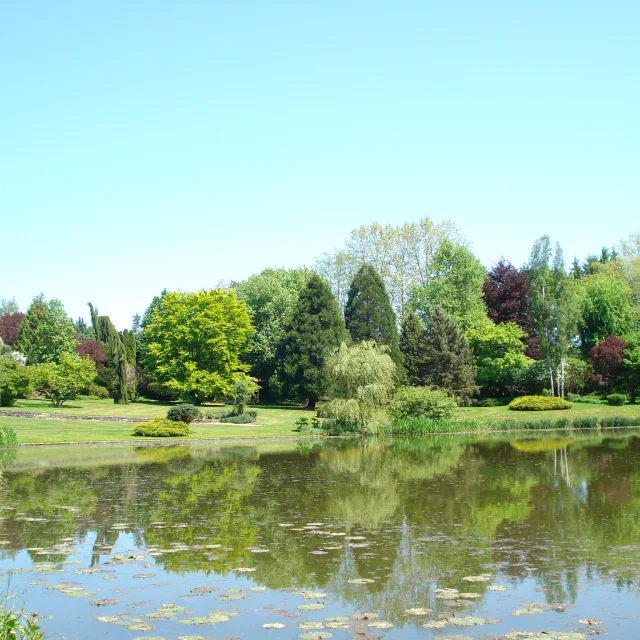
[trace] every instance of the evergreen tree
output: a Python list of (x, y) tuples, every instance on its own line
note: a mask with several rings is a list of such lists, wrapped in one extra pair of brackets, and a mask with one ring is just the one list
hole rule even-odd
[(475, 383), (476, 370), (474, 357), (469, 345), (455, 321), (438, 306), (431, 312), (429, 325), (427, 328), (423, 353), (424, 373), (425, 384), (447, 390), (454, 394), (462, 404), (468, 405), (472, 397), (480, 389)]
[(333, 350), (338, 348), (348, 335), (337, 303), (326, 281), (317, 274), (313, 274), (301, 292), (296, 303), (294, 312), (285, 327), (284, 336), (279, 351), (283, 365), (279, 373), (286, 394), (290, 397), (306, 398), (308, 408), (313, 409), (319, 397), (325, 394), (327, 387), (327, 381), (323, 371), (327, 356)]
[(135, 333), (126, 329), (120, 334), (125, 349), (127, 361), (130, 364), (136, 364), (136, 356), (137, 342)]
[(396, 365), (400, 366), (402, 358), (399, 347), (395, 313), (394, 315), (384, 284), (380, 276), (372, 266), (364, 263), (356, 274), (349, 289), (345, 312), (345, 321), (346, 327), (355, 343), (372, 340), (389, 348), (389, 354)]
[(408, 384), (418, 386), (426, 385), (425, 378), (424, 350), (426, 337), (426, 333), (419, 318), (413, 310), (409, 309), (402, 321), (399, 345), (403, 360), (403, 366), (405, 371)]
[(128, 380), (127, 373), (128, 369), (127, 362), (127, 355), (123, 342), (118, 334), (118, 338), (115, 342), (115, 346), (113, 356), (113, 361), (115, 365), (115, 370), (114, 391), (113, 396), (115, 404), (128, 404), (128, 391), (127, 384)]

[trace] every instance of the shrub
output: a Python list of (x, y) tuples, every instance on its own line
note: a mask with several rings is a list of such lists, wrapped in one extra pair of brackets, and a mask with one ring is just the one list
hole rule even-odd
[(167, 419), (173, 421), (189, 424), (195, 420), (198, 420), (202, 418), (202, 413), (198, 408), (190, 404), (179, 404), (169, 409), (167, 413)]
[(28, 394), (31, 386), (31, 380), (28, 368), (10, 357), (0, 357), (0, 406), (5, 407), (12, 406), (17, 398)]
[(551, 390), (549, 389), (543, 388), (541, 391), (541, 395), (544, 397), (552, 397)]
[(498, 407), (502, 405), (501, 401), (496, 398), (486, 398), (481, 400), (477, 401), (476, 406), (479, 407), (485, 408)]
[(255, 418), (257, 418), (258, 412), (255, 410), (248, 410), (250, 411), (246, 411), (245, 413)]
[(244, 413), (247, 404), (255, 397), (259, 389), (258, 384), (253, 379), (246, 377), (233, 381), (232, 389), (230, 394), (234, 401), (236, 415), (240, 415)]
[(254, 423), (256, 420), (256, 418), (248, 413), (244, 413), (239, 415), (233, 415), (221, 418), (221, 423), (240, 424), (245, 424)]
[(0, 430), (0, 447), (15, 447), (18, 443), (16, 431), (12, 427), (3, 426)]
[(584, 396), (576, 395), (578, 394), (568, 393), (566, 398), (571, 402), (590, 404), (597, 404), (597, 405), (601, 404), (601, 399), (597, 396), (592, 395)]
[(387, 410), (393, 421), (408, 418), (451, 419), (457, 411), (457, 405), (454, 399), (445, 392), (440, 390), (433, 390), (423, 387), (402, 387), (396, 393)]
[(136, 426), (132, 435), (136, 436), (155, 437), (178, 437), (187, 436), (190, 431), (188, 423), (162, 418), (157, 418), (149, 422), (142, 423)]
[(89, 390), (89, 394), (90, 396), (102, 399), (106, 399), (110, 397), (110, 394), (108, 389), (102, 386), (96, 384), (92, 384)]
[(204, 419), (208, 420), (212, 420), (217, 419), (220, 417), (217, 411), (213, 410), (205, 410), (203, 413)]
[(157, 382), (149, 382), (146, 387), (145, 396), (151, 399), (162, 401), (175, 401), (180, 398), (180, 394), (170, 389), (164, 384)]
[(623, 406), (626, 402), (626, 395), (617, 393), (608, 395), (606, 399), (609, 406)]
[(571, 409), (573, 404), (559, 397), (533, 396), (522, 396), (512, 401), (509, 405), (509, 410), (528, 411), (559, 410), (564, 410)]

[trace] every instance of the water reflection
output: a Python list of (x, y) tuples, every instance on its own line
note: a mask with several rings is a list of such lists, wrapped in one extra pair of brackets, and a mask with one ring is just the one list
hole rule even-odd
[[(7, 488), (0, 516), (0, 568), (5, 571), (24, 565), (24, 553), (32, 563), (55, 562), (60, 572), (69, 567), (60, 563), (80, 557), (87, 568), (109, 567), (123, 542), (141, 552), (139, 564), (171, 578), (185, 592), (201, 579), (234, 580), (240, 568), (253, 584), (273, 591), (295, 588), (319, 590), (329, 595), (331, 611), (376, 611), (396, 625), (397, 638), (418, 624), (404, 613), (407, 608), (430, 606), (437, 614), (450, 614), (455, 604), (466, 614), (478, 607), (494, 615), (526, 598), (580, 610), (582, 589), (607, 588), (607, 606), (624, 616), (624, 591), (636, 600), (640, 566), (640, 437), (635, 431), (609, 434), (514, 438), (441, 437), (372, 441), (306, 441), (266, 447), (249, 445), (220, 448), (160, 447), (104, 452), (110, 461), (88, 460), (59, 450), (60, 460), (35, 467), (27, 460), (10, 461), (4, 473)], [(447, 587), (472, 595), (451, 601), (435, 598), (435, 589)], [(501, 599), (487, 589), (490, 584), (507, 585), (513, 599)], [(38, 600), (39, 585), (29, 585), (29, 591), (46, 614), (47, 600)], [(93, 622), (87, 611), (87, 622), (98, 627), (91, 634), (120, 633)], [(130, 575), (118, 575), (120, 589), (136, 584)], [(493, 574), (489, 582), (468, 582), (463, 577)], [(164, 601), (161, 594), (144, 594), (157, 608)], [(282, 599), (264, 596), (263, 603), (274, 605)], [(576, 620), (562, 619), (567, 628), (575, 628)], [(78, 581), (78, 575), (70, 574), (59, 579)], [(511, 618), (508, 625), (491, 633), (515, 627)], [(226, 624), (241, 625), (237, 617)]]

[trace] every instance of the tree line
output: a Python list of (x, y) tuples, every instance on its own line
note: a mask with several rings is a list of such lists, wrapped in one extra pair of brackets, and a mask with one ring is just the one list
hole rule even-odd
[(61, 302), (37, 296), (23, 314), (11, 300), (0, 301), (0, 394), (9, 399), (33, 389), (51, 397), (63, 367), (83, 371), (70, 392), (112, 397), (118, 403), (134, 402), (139, 394), (165, 399), (185, 398), (196, 404), (228, 396), (234, 383), (258, 381), (263, 399), (304, 401), (312, 409), (320, 399), (329, 399), (333, 407), (363, 417), (368, 407), (381, 405), (398, 385), (441, 389), (464, 405), (481, 398), (503, 398), (528, 392), (558, 395), (623, 392), (634, 403), (640, 378), (640, 234), (566, 267), (561, 248), (545, 235), (534, 243), (528, 261), (519, 268), (503, 259), (485, 270), (456, 226), (427, 219), (395, 227), (372, 224), (352, 231), (342, 249), (321, 256), (312, 269), (269, 269), (227, 287), (192, 293), (162, 291), (141, 316), (135, 315), (131, 328), (120, 331), (90, 303), (91, 324), (69, 319)]

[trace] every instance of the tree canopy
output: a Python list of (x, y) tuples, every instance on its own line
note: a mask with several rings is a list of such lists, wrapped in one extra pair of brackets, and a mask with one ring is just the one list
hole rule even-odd
[(165, 292), (160, 303), (151, 308), (143, 333), (144, 360), (147, 365), (167, 387), (198, 404), (209, 399), (220, 399), (229, 394), (234, 379), (245, 376), (249, 367), (241, 362), (240, 358), (247, 348), (249, 339), (253, 330), (246, 304), (238, 299), (234, 292), (214, 289), (195, 293)]

